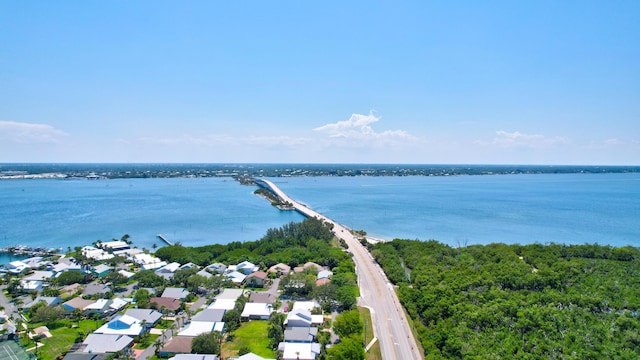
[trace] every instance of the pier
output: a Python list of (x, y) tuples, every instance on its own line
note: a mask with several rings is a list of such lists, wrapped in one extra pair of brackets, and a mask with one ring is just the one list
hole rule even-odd
[(157, 234), (157, 237), (163, 241), (167, 244), (171, 246), (175, 245), (174, 244), (166, 238), (165, 238), (163, 234)]

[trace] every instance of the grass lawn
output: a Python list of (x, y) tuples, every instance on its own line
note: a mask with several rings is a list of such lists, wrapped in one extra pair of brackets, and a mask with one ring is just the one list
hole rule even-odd
[(269, 342), (267, 329), (268, 321), (264, 320), (253, 320), (242, 324), (241, 327), (234, 332), (233, 341), (223, 344), (222, 351), (222, 357), (226, 359), (231, 356), (237, 355), (239, 349), (244, 346), (248, 347), (253, 353), (266, 358), (276, 358), (275, 353), (269, 346)]
[[(365, 342), (367, 346), (374, 336), (372, 323), (370, 315), (370, 309), (363, 307), (357, 307), (360, 313), (360, 317), (363, 324), (366, 324), (365, 329)], [(382, 359), (380, 347), (377, 341), (370, 349), (366, 354), (366, 360), (380, 360)]]
[(139, 342), (134, 345), (134, 349), (140, 349), (140, 350), (148, 348), (150, 346), (152, 346), (155, 341), (160, 335), (158, 334), (148, 334), (148, 337), (142, 338), (144, 339), (140, 342)]
[[(50, 327), (51, 338), (44, 338), (39, 341), (44, 345), (38, 348), (38, 360), (53, 360), (64, 353), (69, 350), (74, 343), (80, 331), (83, 331), (85, 337), (96, 329), (96, 322), (93, 320), (84, 320), (80, 322), (78, 327), (71, 328), (69, 325), (75, 325), (75, 321), (66, 320), (56, 323), (57, 328)], [(44, 324), (31, 324), (29, 328), (33, 328)], [(28, 348), (35, 346), (32, 341)], [(98, 322), (98, 326), (102, 326), (102, 322)]]

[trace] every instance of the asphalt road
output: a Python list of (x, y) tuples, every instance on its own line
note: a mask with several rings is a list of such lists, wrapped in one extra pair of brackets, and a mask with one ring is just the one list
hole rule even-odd
[(333, 224), (333, 229), (336, 236), (346, 241), (355, 263), (360, 291), (359, 305), (367, 307), (371, 310), (374, 333), (380, 343), (381, 354), (384, 360), (397, 359), (401, 360), (420, 359), (424, 358), (418, 348), (394, 289), (379, 266), (348, 228), (305, 206), (292, 199), (270, 181), (262, 179), (265, 183), (269, 185), (274, 192), (284, 200), (293, 204), (298, 211), (309, 217), (316, 217)]

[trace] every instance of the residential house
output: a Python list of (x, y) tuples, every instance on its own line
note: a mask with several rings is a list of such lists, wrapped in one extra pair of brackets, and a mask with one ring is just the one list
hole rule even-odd
[(124, 299), (120, 297), (115, 297), (117, 298), (112, 299), (110, 305), (109, 303), (109, 308), (113, 311), (118, 311), (131, 302), (133, 299), (130, 298)]
[(230, 359), (236, 360), (273, 360), (271, 359), (267, 359), (255, 354), (251, 352), (246, 354), (245, 354), (234, 359), (234, 358), (229, 359), (232, 360)]
[(334, 274), (329, 270), (323, 270), (319, 271), (317, 276), (317, 280), (325, 279), (329, 279)]
[(73, 352), (69, 352), (64, 356), (63, 360), (106, 360), (108, 354), (104, 353), (93, 353)]
[(23, 306), (23, 309), (28, 309), (40, 302), (44, 302), (46, 306), (52, 306), (57, 305), (61, 302), (61, 298), (59, 297), (52, 297), (38, 296), (36, 299), (29, 303)]
[(178, 332), (178, 336), (190, 337), (194, 337), (204, 333), (208, 333), (214, 331), (218, 331), (222, 333), (224, 329), (225, 322), (197, 321), (191, 321), (188, 325)]
[(244, 294), (244, 290), (240, 289), (234, 289), (226, 288), (228, 289), (224, 289), (214, 298), (219, 299), (229, 299), (235, 301)]
[(287, 327), (284, 332), (284, 342), (301, 343), (310, 343), (314, 342), (317, 335), (318, 329), (315, 327)]
[(101, 248), (111, 252), (122, 251), (130, 249), (130, 245), (126, 242), (123, 241), (115, 240), (116, 241), (102, 242), (100, 246)]
[(134, 339), (131, 337), (126, 335), (110, 334), (102, 334), (94, 333), (88, 335), (84, 341), (81, 350), (86, 353), (114, 353), (122, 350), (130, 346)]
[(103, 284), (89, 284), (87, 285), (86, 285), (82, 293), (83, 297), (85, 295), (90, 296), (104, 294), (112, 292), (112, 291), (109, 285)]
[(171, 360), (219, 360), (218, 356), (214, 354), (178, 354), (168, 359)]
[(201, 311), (194, 315), (191, 319), (193, 321), (204, 321), (217, 322), (221, 322), (224, 315), (226, 311), (223, 309), (208, 309), (208, 308)]
[(156, 275), (160, 276), (168, 280), (172, 278), (177, 270), (180, 268), (180, 264), (176, 262), (172, 262), (172, 263), (166, 265), (162, 267), (155, 270)]
[(107, 260), (112, 258), (115, 256), (107, 252), (102, 249), (100, 249), (90, 246), (86, 246), (81, 249), (81, 253), (86, 257), (97, 261)]
[(146, 330), (141, 326), (141, 321), (131, 316), (127, 315), (118, 315), (110, 321), (95, 331), (94, 333), (99, 334), (104, 334), (125, 335), (134, 337), (141, 334)]
[(218, 309), (228, 311), (228, 310), (232, 310), (235, 308), (236, 300), (228, 299), (216, 299), (213, 303), (208, 306), (208, 309)]
[(144, 323), (148, 330), (153, 327), (162, 317), (162, 313), (158, 311), (150, 309), (127, 309), (124, 314), (125, 315), (138, 319), (140, 323)]
[(252, 263), (247, 261), (245, 261), (238, 264), (235, 267), (235, 271), (237, 271), (243, 273), (244, 275), (248, 275), (254, 272), (259, 270), (259, 267)]
[(156, 304), (156, 308), (159, 310), (163, 309), (163, 308), (171, 312), (173, 312), (177, 311), (180, 307), (182, 303), (179, 299), (162, 297), (151, 297), (150, 300), (150, 304)]
[(191, 354), (191, 346), (193, 339), (193, 337), (174, 336), (166, 342), (164, 346), (159, 350), (159, 357), (167, 357), (171, 354)]
[(133, 261), (137, 264), (141, 266), (143, 270), (147, 270), (160, 268), (168, 264), (167, 263), (154, 256), (144, 253), (139, 253), (133, 256)]
[(102, 314), (112, 309), (108, 306), (113, 302), (109, 299), (98, 299), (98, 300), (91, 304), (90, 304), (83, 309), (85, 313), (92, 314)]
[(208, 279), (212, 277), (213, 275), (209, 272), (204, 269), (203, 269), (199, 271), (195, 274), (204, 277)]
[(249, 299), (249, 302), (254, 303), (263, 303), (272, 304), (276, 301), (276, 297), (271, 293), (267, 292), (252, 292)]
[(288, 327), (310, 327), (319, 325), (323, 323), (323, 315), (312, 315), (311, 312), (305, 309), (298, 309), (288, 313), (284, 323)]
[(256, 271), (248, 275), (245, 279), (245, 283), (250, 286), (257, 287), (264, 287), (265, 284), (267, 279), (268, 274), (265, 272), (260, 271)]
[(92, 273), (99, 277), (101, 277), (112, 271), (112, 268), (109, 266), (105, 264), (101, 264), (94, 267), (93, 266)]
[(268, 269), (267, 273), (276, 273), (278, 276), (287, 275), (291, 272), (291, 267), (288, 265), (281, 263), (277, 263), (279, 264), (274, 265)]
[(29, 266), (25, 263), (21, 261), (16, 260), (11, 262), (6, 266), (9, 272), (13, 274), (20, 274), (29, 270)]
[(318, 272), (324, 269), (323, 268), (321, 265), (313, 262), (307, 262), (302, 266), (296, 267), (294, 268), (294, 272), (297, 273), (301, 272), (309, 268), (313, 268)]
[(224, 264), (220, 263), (215, 263), (205, 267), (205, 270), (209, 271), (209, 272), (217, 274), (221, 274), (225, 272), (227, 268), (228, 267)]
[(63, 297), (67, 297), (75, 295), (77, 293), (81, 292), (83, 289), (81, 285), (77, 283), (75, 283), (62, 287), (60, 290), (60, 296)]
[(164, 291), (161, 296), (166, 298), (170, 298), (184, 300), (190, 293), (189, 291), (184, 288), (180, 288), (168, 287), (164, 289)]
[(279, 349), (282, 353), (282, 360), (316, 360), (320, 352), (320, 344), (316, 343), (290, 343), (284, 342), (279, 344)]
[(135, 274), (135, 273), (124, 270), (119, 270), (118, 273), (123, 276), (127, 278), (127, 279), (131, 279)]
[(230, 272), (226, 272), (225, 275), (227, 277), (234, 283), (236, 284), (240, 284), (245, 280), (246, 276), (246, 275), (240, 272), (236, 271), (232, 271)]
[(86, 300), (80, 297), (76, 297), (62, 304), (63, 309), (70, 311), (73, 311), (78, 310), (83, 311), (85, 307), (89, 306), (95, 302), (95, 300)]
[(179, 270), (195, 268), (195, 269), (199, 269), (199, 266), (191, 262), (187, 262), (189, 263), (184, 264), (179, 267)]
[(49, 282), (54, 276), (54, 272), (50, 271), (34, 271), (34, 272), (22, 278), (22, 281), (34, 281)]
[(247, 302), (241, 314), (241, 318), (244, 320), (257, 319), (264, 320), (268, 320), (270, 316), (273, 311), (271, 304), (263, 303), (251, 303)]

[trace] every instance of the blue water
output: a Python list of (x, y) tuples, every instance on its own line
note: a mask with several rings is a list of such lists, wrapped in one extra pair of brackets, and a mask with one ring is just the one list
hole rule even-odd
[(165, 244), (155, 237), (160, 232), (171, 241), (193, 246), (215, 243), (255, 240), (263, 236), (267, 229), (303, 219), (301, 215), (292, 211), (280, 211), (271, 206), (269, 202), (253, 194), (255, 187), (243, 186), (231, 179), (211, 178), (175, 178), (171, 179), (129, 179), (92, 181), (82, 180), (0, 180), (0, 247), (12, 245), (27, 245), (51, 248), (63, 248), (88, 245), (97, 240), (107, 241), (128, 234), (137, 247), (151, 249), (155, 242), (158, 246)]
[[(453, 176), (449, 177), (309, 177), (272, 179), (294, 198), (350, 228), (366, 230), (369, 235), (380, 238), (435, 239), (454, 246), (459, 243), (484, 244), (493, 242), (516, 243), (592, 243), (640, 246), (640, 174), (543, 174), (538, 175)], [(154, 235), (162, 232), (169, 240), (191, 246), (260, 239), (268, 229), (304, 219), (297, 212), (278, 211), (265, 200), (252, 194), (255, 188), (241, 185), (230, 179), (213, 178), (133, 179), (92, 181), (80, 180), (0, 180), (0, 247), (23, 245), (63, 248), (87, 245), (99, 239), (105, 241), (128, 234), (139, 248), (164, 245)]]
[(457, 176), (449, 177), (326, 177), (271, 179), (294, 199), (301, 201), (323, 214), (353, 229), (363, 229), (371, 236), (386, 239), (435, 239), (453, 246), (460, 244), (485, 244), (495, 242), (528, 244), (553, 242), (571, 244), (594, 243), (622, 246), (629, 245), (640, 246), (640, 174), (541, 174), (534, 175)]

